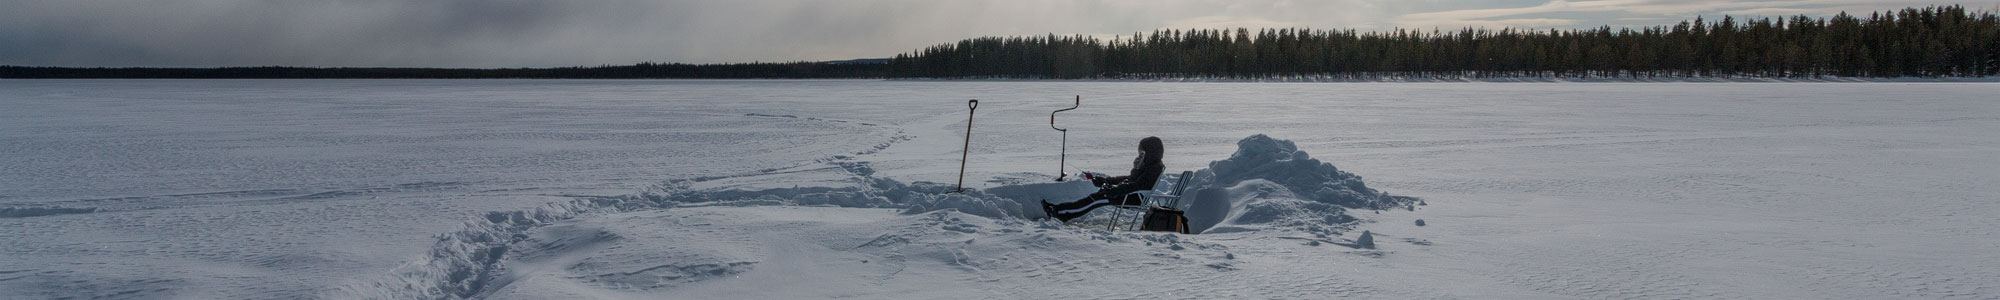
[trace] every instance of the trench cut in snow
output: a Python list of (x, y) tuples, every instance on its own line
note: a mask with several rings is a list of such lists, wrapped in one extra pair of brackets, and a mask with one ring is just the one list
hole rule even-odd
[[(610, 197), (588, 197), (526, 211), (494, 212), (467, 222), (462, 230), (439, 235), (431, 252), (399, 267), (380, 280), (355, 283), (333, 292), (335, 298), (454, 299), (481, 298), (510, 283), (505, 258), (540, 247), (528, 233), (561, 221), (597, 214), (698, 207), (807, 206), (898, 209), (905, 216), (947, 211), (998, 220), (1039, 219), (1046, 217), (1038, 208), (1041, 200), (1062, 201), (1077, 199), (1096, 190), (1087, 183), (1079, 181), (1008, 185), (953, 193), (954, 185), (920, 181), (909, 183), (871, 176), (875, 171), (865, 162), (837, 162), (858, 184), (850, 187), (807, 187), (752, 190), (697, 190), (687, 181), (665, 183), (639, 194)], [(1183, 201), (1194, 233), (1222, 233), (1268, 230), (1290, 230), (1336, 235), (1357, 219), (1346, 214), (1346, 209), (1376, 209), (1409, 205), (1417, 198), (1391, 195), (1366, 187), (1361, 178), (1311, 157), (1291, 142), (1259, 134), (1239, 140), (1237, 152), (1194, 173), (1186, 190), (1194, 196)], [(1180, 176), (1169, 172), (1158, 186), (1168, 186)], [(1103, 218), (1101, 212), (1084, 219)]]

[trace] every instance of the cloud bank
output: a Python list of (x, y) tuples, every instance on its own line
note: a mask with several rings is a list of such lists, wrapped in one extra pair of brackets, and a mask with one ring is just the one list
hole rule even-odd
[(1303, 27), (1372, 30), (1391, 28), (1521, 27), (1548, 28), (1611, 26), (1667, 24), (1699, 14), (1830, 14), (1837, 10), (1862, 11), (1928, 5), (1918, 1), (1682, 1), (1626, 0), (1555, 1), (1225, 0), (940, 1), (924, 0), (445, 0), (21, 0), (0, 9), (0, 64), (48, 66), (140, 66), (185, 67), (240, 66), (538, 67), (663, 62), (723, 62), (828, 60), (886, 56), (969, 37), (1054, 34), (1123, 35), (1163, 28)]

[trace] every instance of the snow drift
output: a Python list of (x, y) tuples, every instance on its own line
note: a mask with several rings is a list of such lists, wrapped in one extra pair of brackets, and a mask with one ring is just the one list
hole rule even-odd
[(1379, 209), (1383, 207), (1404, 204), (1416, 199), (1408, 197), (1394, 197), (1367, 187), (1360, 176), (1340, 170), (1333, 165), (1313, 158), (1305, 151), (1298, 150), (1292, 141), (1275, 139), (1259, 133), (1238, 141), (1238, 149), (1230, 158), (1211, 162), (1208, 169), (1197, 173), (1198, 182), (1218, 186), (1232, 186), (1241, 182), (1257, 179), (1266, 180), (1289, 189), (1304, 200), (1353, 208)]
[[(1042, 199), (1074, 200), (1096, 190), (1087, 183), (1079, 181), (1011, 185), (955, 192), (952, 185), (922, 181), (909, 183), (878, 177), (866, 162), (836, 162), (854, 176), (854, 187), (807, 187), (752, 190), (698, 190), (688, 181), (667, 182), (640, 194), (612, 197), (585, 197), (528, 211), (494, 212), (466, 223), (461, 231), (439, 235), (431, 252), (393, 271), (386, 280), (355, 283), (335, 292), (335, 298), (397, 298), (452, 299), (477, 298), (508, 282), (502, 258), (519, 255), (536, 247), (527, 233), (550, 224), (588, 214), (719, 206), (812, 206), (899, 209), (904, 216), (950, 211), (997, 220), (1034, 219), (1045, 217), (1037, 207)], [(1416, 198), (1393, 196), (1366, 187), (1358, 176), (1340, 170), (1297, 149), (1293, 143), (1259, 134), (1238, 141), (1239, 148), (1231, 157), (1210, 163), (1208, 168), (1197, 171), (1185, 190), (1194, 196), (1183, 201), (1195, 233), (1224, 233), (1271, 229), (1303, 231), (1320, 234), (1337, 234), (1356, 219), (1346, 214), (1344, 209), (1406, 205)], [(1170, 171), (1158, 186), (1168, 189), (1180, 176)], [(1100, 213), (1074, 222), (1091, 222), (1104, 218)]]
[(1395, 196), (1367, 187), (1360, 176), (1343, 171), (1331, 164), (1312, 158), (1307, 152), (1299, 150), (1293, 142), (1258, 134), (1238, 141), (1238, 150), (1229, 158), (1211, 162), (1209, 168), (1196, 172), (1188, 189), (1193, 201), (1187, 213), (1193, 233), (1216, 233), (1253, 230), (1269, 227), (1293, 228), (1318, 233), (1338, 233), (1338, 225), (1351, 222), (1356, 219), (1344, 213), (1346, 209), (1378, 209), (1408, 205), (1418, 199), (1411, 197)]

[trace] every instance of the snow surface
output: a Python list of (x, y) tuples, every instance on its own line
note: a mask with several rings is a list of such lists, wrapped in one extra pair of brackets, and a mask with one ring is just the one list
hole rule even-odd
[[(0, 298), (263, 298), (537, 299), (562, 298), (1492, 298), (1993, 298), (2000, 295), (2000, 188), (1990, 184), (2000, 173), (2000, 106), (1990, 100), (2000, 85), (1981, 83), (1277, 83), (443, 80), (0, 80), (0, 84)], [(1107, 231), (1095, 228), (1102, 216), (1080, 220), (1081, 227), (1037, 220), (1039, 199), (1073, 199), (1092, 190), (1081, 182), (1053, 183), (1058, 136), (1045, 122), (1048, 111), (1068, 107), (1069, 95), (1084, 95), (1083, 107), (1056, 120), (1069, 131), (1069, 171), (1123, 172), (1139, 136), (1166, 139), (1168, 175), (1195, 170), (1189, 216), (1203, 235)], [(980, 99), (964, 193), (952, 193), (969, 98)], [(1356, 248), (1363, 229), (1377, 249)]]

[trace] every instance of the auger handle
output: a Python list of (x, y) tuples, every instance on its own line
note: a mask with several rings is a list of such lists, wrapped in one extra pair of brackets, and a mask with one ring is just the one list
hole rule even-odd
[(1078, 95), (1072, 107), (1063, 109), (1056, 110), (1051, 113), (1050, 124), (1051, 128), (1055, 130), (1067, 132), (1067, 129), (1055, 127), (1055, 117), (1056, 113), (1077, 109), (1080, 105), (1080, 95)]
[(1077, 95), (1073, 107), (1052, 111), (1050, 119), (1050, 125), (1052, 129), (1062, 132), (1062, 147), (1059, 156), (1059, 162), (1058, 177), (1056, 181), (1060, 182), (1065, 180), (1067, 175), (1065, 171), (1066, 169), (1066, 137), (1067, 129), (1061, 128), (1055, 126), (1055, 117), (1056, 113), (1077, 109), (1080, 105), (1080, 95)]

